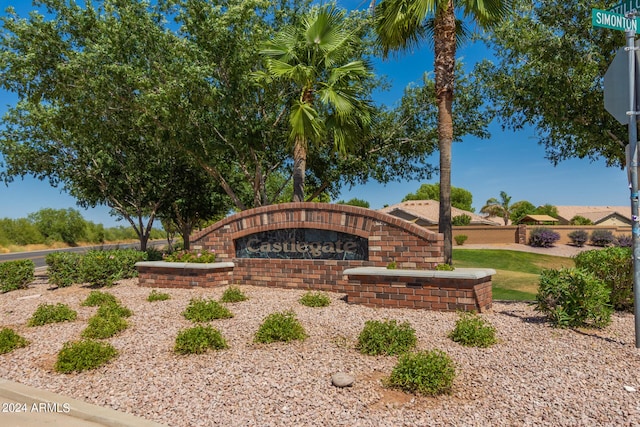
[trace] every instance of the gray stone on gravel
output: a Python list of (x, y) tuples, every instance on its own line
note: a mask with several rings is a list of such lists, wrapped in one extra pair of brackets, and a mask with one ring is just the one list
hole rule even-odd
[(334, 386), (342, 388), (345, 387), (349, 387), (354, 383), (355, 379), (353, 376), (340, 372), (339, 372), (331, 376), (332, 383)]

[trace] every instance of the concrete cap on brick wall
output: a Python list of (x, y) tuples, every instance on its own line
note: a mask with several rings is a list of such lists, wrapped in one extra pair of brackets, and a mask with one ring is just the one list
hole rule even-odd
[(350, 276), (378, 276), (401, 277), (445, 278), (468, 279), (481, 279), (486, 277), (496, 275), (496, 270), (488, 268), (457, 268), (451, 271), (437, 270), (418, 270), (396, 269), (390, 269), (383, 267), (358, 267), (344, 270), (343, 274)]
[(177, 262), (155, 261), (142, 261), (135, 264), (136, 267), (160, 267), (165, 268), (188, 269), (200, 269), (207, 270), (227, 268), (234, 268), (235, 264), (232, 262), (199, 263), (183, 263)]

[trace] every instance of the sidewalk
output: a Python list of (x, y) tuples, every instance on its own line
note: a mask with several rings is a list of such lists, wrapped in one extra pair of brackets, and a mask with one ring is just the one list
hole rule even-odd
[(0, 378), (0, 425), (8, 427), (38, 427), (42, 426), (67, 427), (163, 427), (164, 425), (128, 414), (90, 404), (61, 395), (27, 386)]

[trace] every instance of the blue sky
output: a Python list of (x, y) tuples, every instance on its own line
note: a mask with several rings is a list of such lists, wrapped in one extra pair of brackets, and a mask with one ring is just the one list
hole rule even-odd
[[(491, 138), (483, 141), (469, 136), (463, 142), (454, 144), (452, 154), (452, 185), (470, 191), (473, 196), (473, 205), (477, 213), (488, 198), (499, 196), (500, 191), (504, 191), (512, 197), (512, 201), (527, 200), (536, 205), (548, 204), (559, 205), (624, 206), (629, 205), (629, 192), (626, 172), (616, 168), (607, 168), (603, 161), (591, 162), (587, 160), (575, 159), (563, 162), (555, 167), (544, 157), (544, 149), (539, 144), (534, 130), (528, 129), (518, 132), (502, 131), (498, 123), (491, 125)], [(19, 218), (43, 208), (76, 208), (88, 220), (108, 226), (128, 224), (109, 216), (109, 208), (103, 207), (87, 210), (77, 207), (74, 199), (43, 181), (26, 178), (17, 180), (7, 186), (0, 183), (0, 217)], [(391, 91), (376, 95), (376, 101), (391, 106), (398, 102), (406, 85), (410, 83), (421, 84), (423, 73), (433, 71), (433, 55), (427, 46), (414, 52), (374, 64), (376, 73), (386, 75), (392, 86)], [(373, 181), (363, 185), (344, 190), (338, 199), (348, 200), (354, 197), (367, 200), (373, 209), (400, 202), (404, 196), (417, 190), (424, 181), (395, 182), (384, 185)], [(482, 45), (468, 45), (459, 50), (458, 55), (468, 67), (489, 55)], [(30, 2), (0, 0), (0, 10), (3, 15), (7, 6), (13, 5), (22, 16), (28, 11)], [(15, 104), (16, 98), (12, 94), (0, 91), (0, 115), (4, 114), (8, 105)], [(347, 8), (367, 8), (369, 0), (338, 0), (338, 5)], [(430, 163), (438, 165), (438, 152), (430, 158)], [(436, 174), (428, 183), (435, 183), (439, 180)]]

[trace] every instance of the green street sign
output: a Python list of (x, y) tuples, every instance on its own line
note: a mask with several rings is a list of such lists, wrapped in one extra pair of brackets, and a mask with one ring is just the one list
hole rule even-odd
[(640, 12), (640, 0), (627, 0), (607, 9), (607, 11), (618, 14), (624, 15), (634, 10)]
[(632, 30), (637, 33), (639, 18), (629, 19), (622, 15), (603, 10), (596, 9), (592, 9), (592, 26), (607, 28), (624, 31)]

